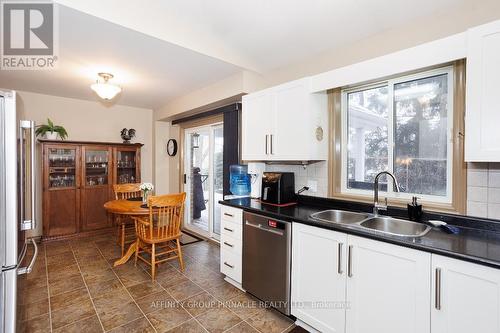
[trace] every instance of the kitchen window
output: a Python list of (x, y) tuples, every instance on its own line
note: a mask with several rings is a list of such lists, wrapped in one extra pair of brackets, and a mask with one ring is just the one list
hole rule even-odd
[(373, 195), (373, 182), (377, 173), (386, 170), (391, 171), (397, 178), (400, 188), (400, 194), (396, 192), (390, 179), (381, 178), (380, 191), (394, 202), (404, 203), (413, 196), (418, 196), (425, 202), (451, 206), (457, 198), (453, 191), (455, 182), (461, 179), (462, 166), (454, 155), (462, 155), (459, 125), (464, 119), (454, 119), (464, 108), (461, 90), (456, 89), (458, 79), (463, 80), (463, 62), (460, 65), (457, 78), (457, 66), (449, 66), (398, 77), (368, 85), (351, 87), (334, 92), (337, 96), (333, 104), (334, 113), (333, 136), (341, 145), (335, 145), (333, 169), (334, 185), (333, 192), (334, 196), (363, 197), (367, 200)]

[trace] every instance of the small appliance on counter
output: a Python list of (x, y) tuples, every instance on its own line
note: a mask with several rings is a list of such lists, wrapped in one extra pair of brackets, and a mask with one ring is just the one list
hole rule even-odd
[(259, 162), (252, 162), (248, 163), (248, 173), (251, 177), (251, 190), (250, 197), (253, 198), (257, 199), (261, 197), (262, 187), (262, 178), (263, 174), (265, 171), (266, 167), (265, 163)]
[(238, 196), (248, 196), (251, 190), (250, 185), (250, 176), (248, 173), (248, 167), (245, 165), (230, 165), (230, 190), (231, 194)]
[(273, 204), (278, 205), (282, 205), (292, 203), (296, 201), (295, 187), (294, 180), (294, 172), (264, 172), (262, 179), (262, 186), (261, 201), (265, 203)]

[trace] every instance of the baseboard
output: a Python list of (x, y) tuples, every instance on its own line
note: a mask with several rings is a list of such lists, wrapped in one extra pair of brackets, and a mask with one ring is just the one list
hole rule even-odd
[(234, 280), (226, 276), (224, 279), (224, 280), (234, 286), (240, 290), (244, 292), (246, 292), (242, 287), (242, 285)]
[(113, 231), (116, 231), (116, 227), (109, 227), (105, 228), (96, 230), (88, 231), (77, 233), (65, 235), (51, 236), (42, 236), (42, 237), (41, 241), (45, 243), (50, 242), (64, 240), (69, 240), (87, 237), (93, 236), (97, 236), (103, 234), (109, 233)]
[(299, 319), (296, 319), (295, 324), (297, 326), (299, 326), (303, 328), (311, 333), (321, 333), (321, 332), (307, 324)]

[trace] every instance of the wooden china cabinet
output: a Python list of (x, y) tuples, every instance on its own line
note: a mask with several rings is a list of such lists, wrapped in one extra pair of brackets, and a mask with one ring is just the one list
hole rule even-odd
[(94, 142), (62, 141), (39, 140), (42, 147), (43, 161), (42, 165), (43, 181), (43, 240), (58, 239), (92, 233), (112, 226), (112, 221), (103, 208), (105, 202), (114, 199), (113, 184), (140, 182), (140, 155), (142, 143), (129, 144)]

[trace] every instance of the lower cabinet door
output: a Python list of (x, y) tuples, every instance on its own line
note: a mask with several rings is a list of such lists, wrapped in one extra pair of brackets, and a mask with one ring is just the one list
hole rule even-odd
[(430, 282), (431, 254), (403, 247), (371, 240), (354, 236), (348, 236), (348, 258), (347, 297), (348, 307), (346, 311), (346, 333), (371, 333), (375, 332), (394, 333), (421, 333), (430, 332)]
[(110, 191), (108, 186), (97, 186), (91, 187), (83, 188), (81, 192), (81, 210), (82, 214), (81, 223), (81, 231), (90, 231), (110, 227), (112, 226), (112, 221), (103, 206), (106, 202), (110, 200)]
[(291, 286), (292, 314), (300, 320), (322, 332), (345, 332), (345, 302), (346, 280), (346, 257), (347, 235), (342, 233), (295, 223), (292, 232), (292, 277)]
[(437, 255), (432, 255), (432, 296), (431, 329), (432, 333), (463, 333), (478, 332), (485, 333), (500, 333), (500, 270), (487, 267), (449, 258)]

